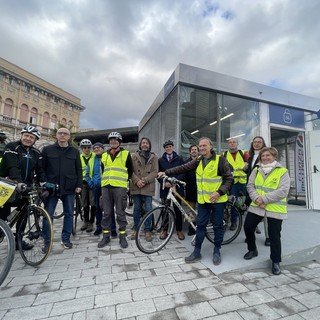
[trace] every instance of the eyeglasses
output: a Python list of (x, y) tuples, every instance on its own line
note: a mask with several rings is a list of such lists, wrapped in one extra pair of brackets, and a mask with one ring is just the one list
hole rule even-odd
[(83, 149), (91, 149), (91, 147), (87, 146), (83, 147), (81, 148)]
[(69, 133), (65, 132), (59, 132), (56, 134), (61, 135), (69, 135)]

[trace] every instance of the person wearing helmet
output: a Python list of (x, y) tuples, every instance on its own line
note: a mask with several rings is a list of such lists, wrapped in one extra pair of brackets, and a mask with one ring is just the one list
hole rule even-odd
[[(82, 171), (80, 156), (78, 149), (69, 144), (70, 136), (70, 131), (66, 128), (62, 127), (57, 130), (56, 136), (57, 140), (56, 143), (44, 147), (42, 151), (42, 166), (45, 172), (45, 182), (58, 186), (58, 192), (55, 192), (45, 199), (45, 208), (52, 219), (59, 199), (62, 201), (64, 216), (63, 227), (61, 235), (61, 245), (66, 249), (70, 249), (74, 246), (70, 240), (73, 222), (74, 200), (76, 193), (81, 193), (83, 184)], [(48, 222), (44, 221), (43, 229), (45, 242), (45, 245), (48, 245), (49, 235), (49, 227)]]
[(83, 207), (83, 217), (84, 221), (80, 229), (82, 231), (86, 230), (88, 233), (93, 231), (93, 225), (95, 218), (96, 210), (94, 194), (93, 189), (91, 189), (87, 182), (85, 178), (87, 166), (93, 167), (93, 164), (95, 155), (92, 151), (92, 142), (88, 139), (84, 139), (80, 141), (80, 145), (81, 153), (80, 157), (82, 168), (83, 184), (83, 188), (81, 192), (82, 203)]
[(6, 134), (2, 131), (0, 131), (0, 162), (1, 162), (3, 155), (6, 143), (5, 142), (6, 138)]
[(126, 229), (127, 223), (125, 211), (127, 203), (127, 185), (128, 181), (131, 177), (133, 170), (132, 159), (129, 152), (120, 146), (122, 141), (122, 137), (120, 133), (116, 132), (111, 132), (108, 136), (108, 138), (110, 149), (102, 155), (101, 163), (102, 169), (101, 183), (103, 216), (101, 224), (103, 231), (103, 237), (98, 244), (98, 248), (105, 247), (110, 241), (110, 237), (112, 221), (112, 212), (115, 205), (116, 212), (116, 218), (119, 228), (119, 241), (121, 248), (128, 248), (128, 243), (126, 237)]
[[(35, 176), (38, 182), (44, 182), (44, 172), (40, 165), (41, 155), (40, 151), (34, 147), (35, 142), (41, 137), (39, 130), (33, 126), (26, 126), (21, 131), (21, 140), (8, 143), (5, 147), (2, 160), (0, 164), (0, 176), (9, 178), (10, 179), (30, 185), (34, 182)], [(5, 204), (0, 210), (0, 219), (6, 220), (10, 213), (11, 209), (11, 204)], [(22, 246), (23, 250), (30, 250), (33, 246), (23, 241)], [(15, 204), (15, 206), (22, 204), (20, 202)], [(17, 224), (22, 223), (19, 220)], [(20, 201), (26, 201), (24, 199)]]

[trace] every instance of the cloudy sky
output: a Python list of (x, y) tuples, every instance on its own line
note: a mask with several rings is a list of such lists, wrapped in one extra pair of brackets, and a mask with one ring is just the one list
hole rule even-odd
[(152, 103), (177, 65), (183, 63), (287, 90), (320, 98), (320, 0), (117, 0), (0, 0), (0, 56), (9, 61), (79, 97), (86, 109), (81, 116), (81, 127), (103, 129), (138, 125), (140, 120)]

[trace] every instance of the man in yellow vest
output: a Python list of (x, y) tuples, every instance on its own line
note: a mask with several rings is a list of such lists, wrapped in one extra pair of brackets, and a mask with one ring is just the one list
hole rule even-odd
[[(249, 156), (247, 152), (238, 149), (238, 140), (234, 138), (228, 139), (228, 144), (229, 150), (224, 153), (224, 156), (230, 165), (233, 173), (234, 183), (230, 191), (230, 195), (236, 198), (240, 196), (246, 196), (246, 189), (247, 175), (245, 171), (248, 167), (248, 160)], [(232, 207), (231, 212), (231, 223), (230, 230), (235, 230), (237, 227), (237, 216)]]
[(91, 163), (91, 168), (93, 167), (92, 163), (94, 162), (95, 153), (92, 152), (92, 142), (88, 139), (83, 139), (80, 143), (81, 154), (80, 157), (82, 168), (83, 184), (83, 188), (81, 194), (83, 209), (83, 217), (84, 221), (80, 229), (82, 231), (86, 230), (88, 233), (93, 231), (93, 226), (95, 218), (96, 210), (95, 199), (93, 190), (89, 186), (85, 178), (87, 166)]
[(221, 262), (221, 257), (220, 250), (223, 239), (224, 231), (223, 219), (224, 215), (224, 208), (228, 198), (227, 194), (232, 186), (233, 180), (232, 174), (228, 163), (225, 158), (218, 155), (213, 151), (213, 143), (209, 138), (205, 137), (199, 139), (199, 151), (201, 156), (183, 165), (168, 169), (164, 173), (159, 171), (158, 178), (165, 174), (169, 176), (186, 172), (192, 170), (196, 170), (197, 195), (198, 211), (195, 248), (191, 255), (185, 258), (186, 263), (198, 262), (201, 258), (201, 247), (205, 236), (207, 225), (210, 215), (213, 223), (214, 237), (213, 265), (219, 265)]
[(112, 213), (115, 206), (116, 210), (116, 218), (119, 228), (119, 241), (121, 248), (128, 248), (128, 243), (126, 237), (126, 229), (127, 223), (125, 210), (127, 205), (127, 188), (128, 180), (130, 179), (133, 172), (132, 158), (129, 152), (120, 146), (122, 139), (121, 133), (116, 132), (111, 132), (108, 136), (108, 140), (110, 145), (110, 149), (102, 155), (101, 164), (103, 168), (101, 179), (103, 216), (101, 224), (103, 231), (103, 237), (98, 244), (98, 248), (105, 247), (110, 241), (110, 237), (112, 221)]

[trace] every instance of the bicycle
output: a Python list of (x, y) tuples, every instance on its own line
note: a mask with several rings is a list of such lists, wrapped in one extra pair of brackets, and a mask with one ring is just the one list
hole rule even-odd
[(6, 278), (11, 268), (14, 259), (15, 251), (15, 243), (14, 236), (10, 228), (7, 224), (6, 222), (1, 219), (0, 220), (0, 286)]
[(133, 217), (133, 197), (130, 191), (130, 187), (131, 181), (128, 182), (127, 193), (127, 206), (125, 212), (128, 217)]
[[(172, 208), (170, 207), (172, 203), (176, 205), (185, 219), (189, 222), (193, 229), (197, 229), (194, 223), (194, 218), (196, 217), (197, 213), (189, 204), (185, 199), (180, 196), (176, 190), (176, 186), (184, 187), (186, 183), (175, 178), (171, 178), (163, 175), (164, 180), (171, 183), (165, 203), (151, 210), (143, 216), (138, 226), (135, 240), (138, 248), (141, 251), (148, 254), (154, 253), (162, 249), (169, 241), (175, 229), (175, 214)], [(151, 241), (145, 238), (145, 224), (151, 223), (149, 222), (153, 220), (151, 232)], [(184, 210), (175, 197), (178, 197), (190, 210), (188, 213)], [(166, 231), (168, 235), (164, 238), (160, 237), (163, 231)], [(212, 242), (212, 240), (206, 232), (207, 239)]]

